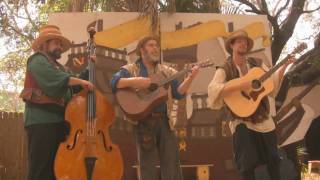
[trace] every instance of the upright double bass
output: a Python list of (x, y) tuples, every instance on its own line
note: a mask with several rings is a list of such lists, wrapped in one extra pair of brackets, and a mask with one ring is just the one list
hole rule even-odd
[[(57, 180), (120, 180), (123, 173), (123, 165), (121, 153), (117, 145), (113, 144), (109, 135), (109, 128), (113, 121), (115, 116), (115, 112), (113, 107), (106, 97), (97, 89), (90, 91), (86, 91), (84, 90), (74, 96), (66, 107), (65, 119), (70, 125), (70, 133), (66, 140), (60, 145), (56, 156), (54, 168)], [(94, 29), (89, 29), (90, 38), (87, 45), (88, 58), (95, 54)], [(89, 81), (94, 84), (95, 80), (95, 70), (94, 63), (89, 59)]]

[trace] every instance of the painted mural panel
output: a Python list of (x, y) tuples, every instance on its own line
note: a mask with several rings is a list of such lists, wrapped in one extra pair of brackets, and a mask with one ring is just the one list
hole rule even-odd
[[(223, 111), (214, 111), (209, 109), (207, 99), (207, 87), (215, 72), (215, 67), (223, 64), (228, 55), (224, 47), (224, 40), (229, 36), (230, 32), (241, 29), (245, 30), (254, 41), (254, 47), (250, 56), (262, 59), (266, 65), (271, 66), (270, 33), (268, 22), (265, 16), (230, 15), (177, 13), (173, 14), (161, 13), (159, 28), (153, 33), (150, 28), (150, 20), (139, 17), (139, 13), (71, 13), (51, 14), (48, 22), (59, 26), (63, 34), (73, 42), (72, 49), (62, 55), (61, 63), (77, 74), (87, 66), (86, 42), (88, 38), (87, 27), (95, 27), (97, 31), (95, 37), (97, 58), (96, 69), (96, 85), (109, 99), (113, 103), (116, 110), (116, 120), (111, 130), (111, 135), (115, 143), (119, 144), (125, 163), (125, 170), (124, 179), (132, 180), (132, 177), (137, 178), (136, 170), (137, 162), (133, 130), (133, 125), (127, 121), (117, 104), (109, 84), (112, 74), (119, 70), (121, 66), (136, 60), (135, 48), (139, 39), (151, 34), (159, 35), (161, 42), (161, 54), (162, 62), (181, 70), (192, 64), (207, 61), (214, 62), (214, 67), (203, 68), (193, 82), (186, 98), (175, 102), (173, 114), (176, 119), (176, 133), (179, 140), (179, 146), (181, 154), (181, 162), (186, 179), (194, 180), (197, 176), (197, 168), (205, 166), (209, 168), (210, 179), (239, 179), (233, 162), (232, 141), (228, 123)], [(292, 131), (280, 131), (280, 135), (285, 137), (284, 145), (300, 140), (304, 136), (307, 125), (301, 124)], [(319, 115), (320, 111), (313, 108), (317, 106), (312, 99), (319, 96), (314, 89), (310, 95), (306, 97), (303, 101), (308, 112), (303, 118), (310, 123), (315, 116)], [(290, 90), (287, 103), (300, 88)], [(294, 131), (302, 128), (302, 130)]]

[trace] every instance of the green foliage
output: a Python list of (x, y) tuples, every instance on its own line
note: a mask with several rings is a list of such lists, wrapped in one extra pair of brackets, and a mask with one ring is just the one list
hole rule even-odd
[(307, 171), (307, 162), (306, 162), (308, 154), (305, 147), (301, 145), (297, 146), (299, 147), (296, 147), (297, 154), (297, 158), (299, 165), (300, 163), (301, 169), (301, 173), (306, 173)]
[(192, 1), (188, 0), (176, 0), (175, 2), (176, 12), (181, 12), (200, 13), (220, 13), (220, 1), (218, 0), (196, 0)]
[(26, 62), (27, 57), (25, 57), (29, 54), (22, 51), (16, 51), (18, 52), (13, 52), (9, 53), (3, 58), (1, 59), (0, 66), (0, 110), (11, 111), (19, 111), (19, 112), (23, 110), (23, 103), (19, 97), (19, 93), (23, 84), (25, 72)]
[(10, 92), (1, 90), (0, 93), (0, 111), (11, 112), (23, 112), (24, 108), (24, 104), (22, 100), (19, 98), (19, 94), (17, 93)]
[(31, 54), (31, 44), (41, 24), (46, 23), (46, 20), (42, 21), (43, 19), (39, 18), (39, 9), (41, 8), (41, 4), (25, 0), (26, 1), (16, 1), (4, 0), (0, 2), (0, 34), (1, 41), (6, 45), (0, 49), (3, 51), (9, 52), (2, 57), (0, 57), (0, 110), (13, 111), (21, 111), (23, 108), (23, 104), (18, 96), (21, 89), (24, 78), (26, 58)]

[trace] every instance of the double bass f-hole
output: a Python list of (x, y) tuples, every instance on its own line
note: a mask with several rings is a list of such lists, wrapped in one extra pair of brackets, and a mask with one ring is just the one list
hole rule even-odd
[(80, 129), (78, 129), (75, 133), (74, 140), (73, 138), (73, 143), (70, 145), (69, 143), (66, 148), (69, 150), (73, 150), (75, 147), (76, 146), (79, 135), (83, 133), (84, 132)]
[(108, 145), (107, 145), (105, 136), (103, 131), (99, 130), (97, 133), (101, 136), (104, 147), (105, 150), (109, 152), (113, 151), (112, 150), (112, 146)]

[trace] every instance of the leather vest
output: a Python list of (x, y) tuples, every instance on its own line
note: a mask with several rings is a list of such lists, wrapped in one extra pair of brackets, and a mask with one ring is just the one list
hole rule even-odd
[[(64, 98), (56, 98), (47, 96), (40, 87), (30, 71), (29, 71), (27, 67), (27, 70), (25, 78), (24, 87), (21, 93), (20, 94), (20, 98), (21, 98), (26, 102), (34, 103), (39, 104), (55, 104), (63, 107), (65, 106), (65, 102)], [(29, 58), (27, 62), (27, 66), (28, 66), (34, 56), (40, 54), (46, 57), (46, 60), (55, 68), (59, 69), (62, 67), (60, 67), (54, 62), (48, 59), (46, 55), (39, 52), (38, 52), (29, 57)]]
[[(226, 107), (227, 109), (232, 115), (234, 119), (241, 119), (245, 121), (250, 121), (253, 123), (259, 123), (265, 120), (269, 117), (270, 109), (270, 107), (269, 102), (267, 97), (264, 97), (261, 102), (256, 111), (250, 116), (245, 118), (241, 117), (238, 116), (233, 113), (232, 112), (228, 107)], [(226, 81), (241, 77), (240, 76), (238, 70), (232, 61), (231, 58), (228, 58), (225, 64), (219, 68), (223, 68), (226, 74)], [(263, 60), (250, 57), (247, 60), (249, 64), (250, 68), (257, 67), (261, 67), (262, 63), (262, 61)]]

